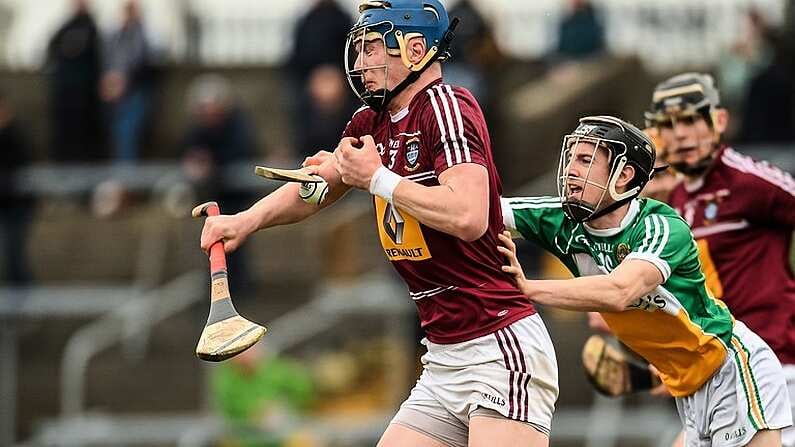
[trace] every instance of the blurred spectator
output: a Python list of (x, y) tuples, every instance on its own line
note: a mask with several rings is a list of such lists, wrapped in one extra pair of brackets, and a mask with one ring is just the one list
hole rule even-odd
[(98, 91), (101, 66), (100, 55), (100, 45), (97, 28), (84, 0), (73, 0), (74, 13), (49, 41), (45, 66), (49, 85), (50, 145), (51, 156), (57, 161), (96, 160), (102, 158), (103, 129)]
[(299, 155), (304, 156), (314, 155), (319, 149), (333, 151), (339, 142), (341, 133), (354, 110), (354, 105), (343, 74), (340, 68), (330, 65), (322, 65), (315, 68), (309, 76), (306, 85), (302, 108), (296, 126), (298, 131), (296, 135)]
[(185, 57), (184, 61), (187, 63), (196, 64), (201, 63), (200, 51), (200, 47), (202, 40), (202, 35), (201, 20), (193, 7), (186, 4), (182, 11), (182, 22), (185, 32)]
[(771, 53), (766, 36), (768, 29), (763, 16), (757, 11), (752, 9), (746, 16), (743, 24), (738, 31), (737, 38), (728, 50), (719, 57), (718, 64), (718, 76), (721, 88), (721, 99), (727, 108), (738, 110), (742, 108), (742, 101), (751, 78), (762, 68), (770, 63)]
[[(194, 80), (188, 90), (188, 105), (190, 112), (191, 121), (182, 141), (182, 165), (183, 171), (190, 184), (196, 203), (212, 200), (219, 201), (225, 213), (235, 213), (249, 206), (251, 198), (248, 192), (235, 191), (224, 184), (224, 170), (234, 163), (248, 160), (254, 156), (256, 144), (249, 118), (233, 97), (228, 80), (217, 74), (205, 74)], [(251, 279), (245, 262), (246, 252), (245, 248), (227, 256), (230, 271), (235, 271), (230, 280), (230, 287), (242, 296), (251, 291)]]
[(490, 28), (479, 12), (474, 6), (471, 0), (462, 0), (450, 10), (449, 16), (459, 18), (461, 22), (455, 31), (455, 35), (450, 48), (451, 58), (443, 67), (445, 79), (452, 84), (456, 84), (469, 89), (479, 101), (487, 106), (490, 102), (488, 87), (490, 83), (486, 80), (489, 70), (495, 70), (500, 61), (501, 55), (496, 45)]
[(215, 403), (219, 411), (236, 436), (235, 445), (244, 446), (280, 446), (288, 444), (291, 433), (287, 433), (290, 425), (296, 423), (296, 418), (308, 408), (315, 394), (313, 382), (308, 370), (298, 363), (276, 357), (264, 358), (261, 345), (252, 348), (219, 365), (214, 371), (212, 385)]
[(584, 59), (601, 53), (605, 49), (604, 30), (599, 20), (597, 11), (589, 0), (570, 0), (570, 10), (559, 25), (559, 37), (556, 57), (566, 60), (573, 60)]
[(105, 70), (102, 77), (101, 89), (102, 99), (111, 105), (111, 131), (113, 146), (113, 159), (122, 162), (136, 161), (140, 155), (140, 144), (144, 127), (149, 114), (152, 74), (150, 49), (141, 19), (141, 15), (137, 1), (129, 0), (124, 6), (123, 20), (121, 28), (111, 35), (107, 43)]
[(351, 16), (341, 9), (338, 3), (334, 0), (317, 0), (305, 16), (300, 19), (296, 25), (293, 42), (293, 52), (289, 60), (288, 67), (296, 82), (301, 84), (318, 65), (333, 65), (341, 68), (343, 64), (343, 48), (341, 43), (345, 42), (352, 23)]
[(27, 251), (28, 236), (34, 207), (32, 198), (21, 194), (18, 190), (15, 177), (18, 172), (29, 164), (30, 149), (21, 132), (15, 119), (13, 110), (4, 95), (0, 92), (0, 183), (0, 210), (0, 226), (3, 250), (4, 279), (8, 283), (19, 286), (28, 284), (31, 280)]
[(773, 143), (786, 143), (795, 141), (795, 63), (793, 59), (792, 42), (772, 32), (765, 36), (773, 53), (770, 63), (751, 79), (744, 103), (739, 139), (746, 143), (768, 144)]
[[(315, 0), (310, 9), (296, 24), (293, 36), (293, 50), (287, 62), (286, 72), (291, 76), (288, 80), (289, 96), (300, 99), (300, 101), (288, 101), (287, 104), (290, 108), (288, 112), (292, 118), (291, 138), (297, 148), (297, 153), (305, 153), (313, 142), (308, 141), (303, 133), (307, 131), (307, 114), (313, 106), (307, 102), (312, 93), (306, 83), (309, 77), (318, 66), (329, 65), (343, 69), (343, 45), (352, 24), (351, 16), (344, 11), (335, 0)], [(345, 124), (340, 127), (336, 129), (335, 148)], [(350, 89), (346, 89), (346, 102), (352, 101)], [(321, 132), (325, 133), (329, 126)]]
[(233, 205), (229, 200), (236, 201), (221, 185), (221, 170), (233, 162), (246, 160), (254, 156), (256, 143), (248, 117), (234, 99), (227, 79), (217, 74), (208, 74), (198, 77), (189, 88), (188, 99), (191, 121), (182, 141), (183, 170), (196, 189), (200, 200), (223, 199), (229, 212), (243, 204)]

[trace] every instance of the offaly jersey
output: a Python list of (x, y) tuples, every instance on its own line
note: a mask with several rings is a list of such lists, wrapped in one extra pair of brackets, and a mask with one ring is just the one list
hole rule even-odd
[(430, 84), (413, 98), (407, 108), (392, 116), (386, 112), (378, 113), (366, 107), (356, 111), (343, 136), (361, 137), (372, 134), (384, 166), (409, 180), (428, 186), (439, 186), (439, 177), (445, 170), (462, 163), (477, 163), (487, 168), (489, 179), (489, 219), (487, 232), (477, 241), (467, 242), (422, 224), (413, 216), (378, 197), (374, 197), (375, 216), (380, 239), (385, 255), (407, 284), (411, 298), (416, 302), (422, 327), (433, 343), (456, 343), (491, 333), (535, 312), (532, 305), (515, 286), (510, 276), (500, 270), (504, 260), (497, 250), (498, 234), (504, 229), (500, 205), (501, 183), (494, 165), (486, 123), (474, 97), (465, 89), (444, 84), (438, 79)]
[(727, 304), (735, 317), (744, 322), (773, 348), (782, 363), (795, 365), (795, 282), (789, 260), (792, 233), (795, 228), (795, 182), (790, 175), (765, 163), (760, 163), (729, 148), (723, 148), (717, 154), (711, 170), (700, 182), (691, 185), (679, 184), (670, 196), (669, 202), (687, 221), (699, 246), (702, 264), (708, 285), (713, 294)]
[(627, 214), (617, 229), (595, 229), (575, 222), (566, 216), (557, 197), (502, 199), (507, 227), (543, 247), (561, 260), (576, 277), (609, 273), (621, 262), (628, 259), (640, 259), (652, 264), (662, 273), (663, 283), (650, 293), (637, 299), (624, 312), (603, 312), (602, 316), (619, 339), (657, 368), (662, 379), (674, 396), (690, 395), (700, 388), (723, 363), (731, 340), (733, 319), (725, 305), (708, 294), (700, 267), (697, 249), (687, 224), (668, 205), (649, 199), (632, 200)]

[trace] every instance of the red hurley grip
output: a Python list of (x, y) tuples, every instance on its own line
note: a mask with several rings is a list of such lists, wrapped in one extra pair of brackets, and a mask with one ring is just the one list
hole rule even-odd
[[(227, 267), (225, 256), (224, 244), (222, 240), (219, 240), (211, 245), (209, 250), (210, 270), (211, 274), (214, 274), (220, 271), (226, 271)], [(217, 203), (211, 202), (204, 207), (203, 212), (206, 216), (216, 216), (220, 215), (220, 209)]]

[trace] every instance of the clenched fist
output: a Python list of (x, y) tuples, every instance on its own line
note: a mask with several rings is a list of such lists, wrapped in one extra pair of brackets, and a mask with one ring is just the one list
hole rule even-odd
[(369, 190), (371, 179), (373, 175), (382, 165), (381, 158), (371, 135), (365, 135), (361, 139), (350, 137), (343, 138), (334, 153), (337, 170), (344, 184), (364, 190)]
[(256, 223), (245, 211), (234, 215), (222, 215), (209, 217), (205, 219), (200, 240), (200, 244), (203, 251), (208, 252), (211, 245), (219, 240), (223, 240), (226, 253), (231, 253), (241, 246), (247, 237), (257, 229)]

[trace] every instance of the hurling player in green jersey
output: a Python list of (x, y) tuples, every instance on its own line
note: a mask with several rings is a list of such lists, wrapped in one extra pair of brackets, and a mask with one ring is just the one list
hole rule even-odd
[[(687, 223), (668, 205), (637, 196), (654, 174), (655, 150), (647, 135), (629, 123), (607, 115), (582, 118), (577, 128), (563, 139), (558, 174), (558, 197), (503, 198), (503, 216), (508, 232), (502, 235), (500, 249), (510, 263), (502, 269), (513, 275), (522, 293), (537, 303), (571, 310), (600, 312), (616, 337), (658, 369), (661, 379), (675, 398), (684, 429), (686, 446), (781, 446), (780, 429), (791, 425), (792, 419), (781, 365), (772, 350), (740, 321), (736, 321), (724, 304), (712, 296), (705, 285), (696, 246)], [(531, 240), (558, 257), (577, 278), (566, 280), (527, 280), (519, 263), (510, 234)]]

